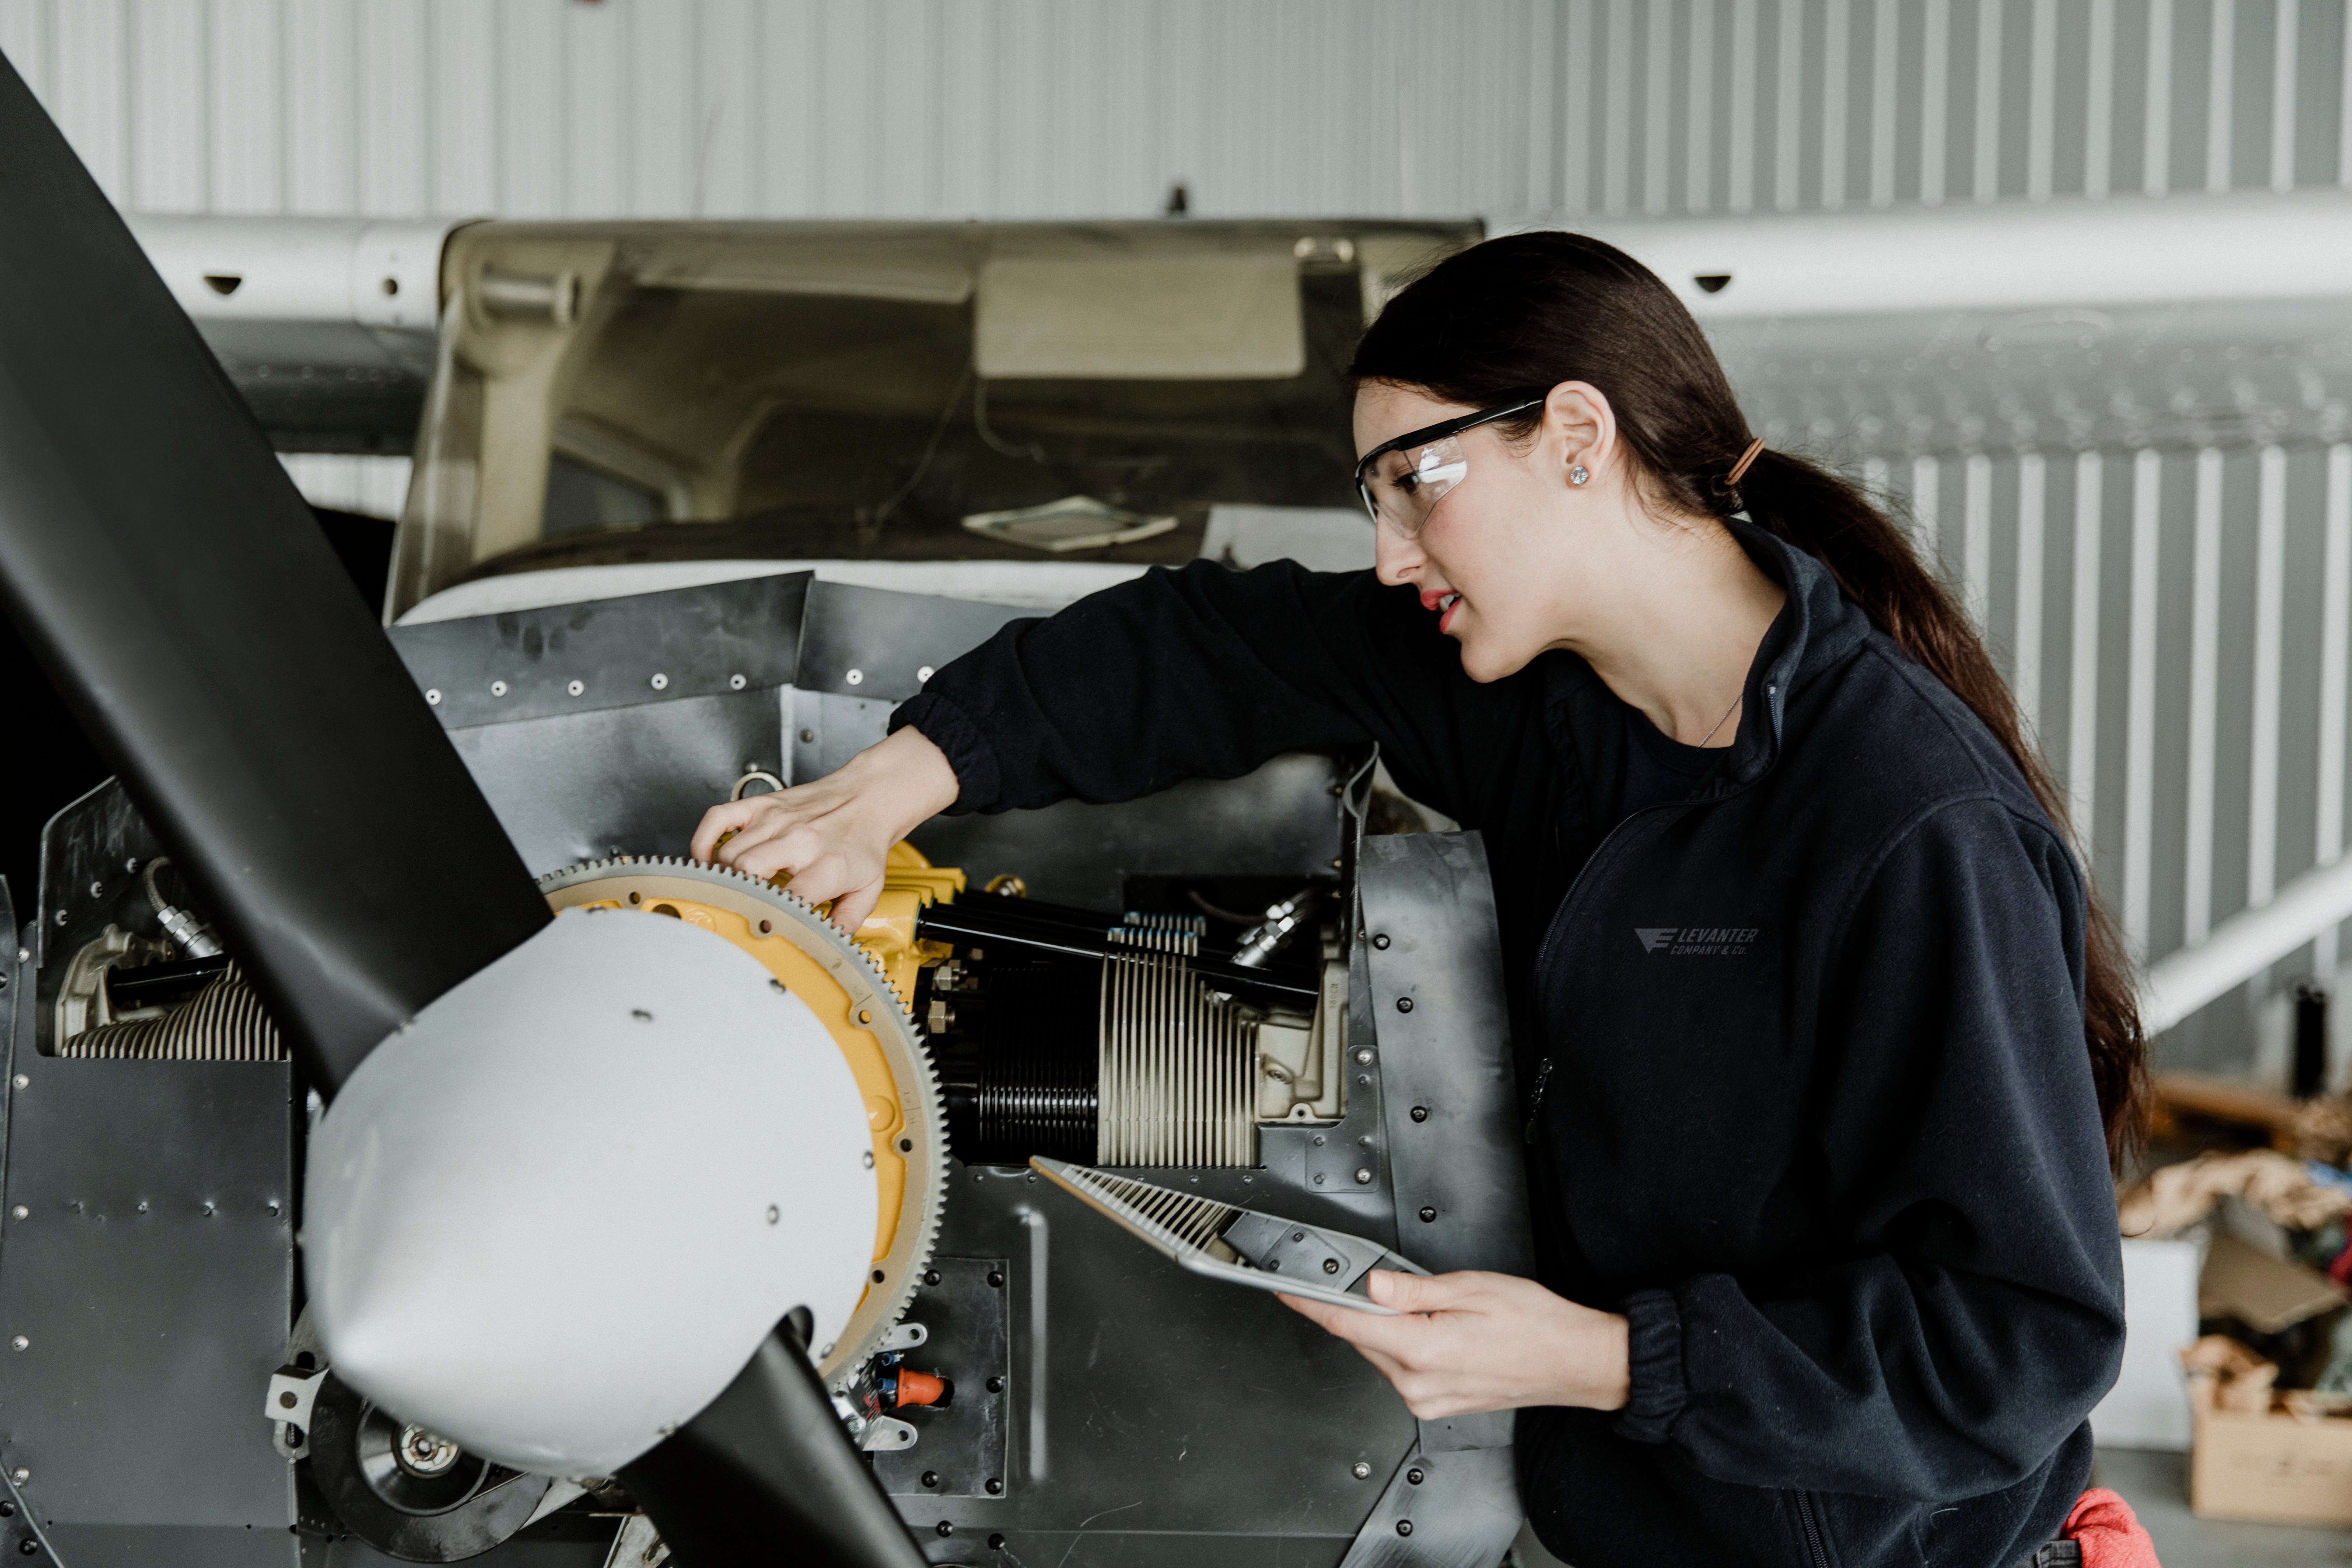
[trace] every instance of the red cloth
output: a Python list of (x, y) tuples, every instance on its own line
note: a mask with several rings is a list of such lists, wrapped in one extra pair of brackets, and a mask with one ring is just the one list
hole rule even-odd
[(2083, 1493), (2063, 1526), (2061, 1536), (2077, 1542), (2084, 1568), (2160, 1568), (2153, 1542), (2124, 1499), (2111, 1489), (2095, 1489)]

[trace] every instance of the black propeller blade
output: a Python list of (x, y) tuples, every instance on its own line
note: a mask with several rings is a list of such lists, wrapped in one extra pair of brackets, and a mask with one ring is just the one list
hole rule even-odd
[(313, 1084), (331, 1094), (375, 1043), (418, 1009), (535, 932), (551, 917), (524, 868), (232, 385), (104, 195), (12, 68), (0, 66), (0, 602), (193, 884), (257, 984)]
[[(312, 1084), (331, 1093), (383, 1037), (427, 1004), (532, 935), (551, 918), (528, 873), (239, 397), (112, 207), (5, 57), (0, 58), (0, 602), (197, 890), (266, 1000)], [(799, 1357), (769, 1342), (728, 1393), (646, 1461), (653, 1520), (670, 1541), (757, 1541), (778, 1561), (801, 1561), (803, 1537), (829, 1562), (892, 1568), (922, 1561)]]
[(844, 1440), (829, 1398), (792, 1327), (781, 1324), (730, 1387), (692, 1422), (624, 1469), (620, 1479), (657, 1523), (682, 1568), (782, 1563), (822, 1568), (923, 1568), (925, 1559), (859, 1454)]

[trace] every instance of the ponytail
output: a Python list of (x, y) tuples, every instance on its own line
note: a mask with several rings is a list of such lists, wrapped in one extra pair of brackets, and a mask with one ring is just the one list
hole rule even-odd
[[(2072, 828), (2067, 805), (2037, 747), (2024, 734), (2014, 699), (1975, 629), (1945, 586), (1922, 565), (1906, 536), (1851, 483), (1802, 458), (1767, 449), (1757, 458), (1739, 487), (1752, 522), (1824, 563), (1843, 592), (1880, 629), (1965, 702), (2010, 755), (2048, 817), (2075, 849), (2088, 888), (2089, 869)], [(2145, 1131), (2147, 1095), (2147, 1048), (2125, 945), (2110, 910), (2092, 887), (2085, 935), (2085, 1037), (2112, 1164), (2118, 1166), (2137, 1152)]]
[[(1486, 242), (1445, 259), (1394, 297), (1362, 339), (1349, 370), (1352, 378), (1419, 387), (1473, 408), (1503, 403), (1528, 388), (1585, 380), (1607, 395), (1637, 472), (1664, 513), (1726, 518), (1743, 510), (1759, 527), (1819, 560), (1869, 620), (1964, 701), (2004, 748), (2057, 830), (2074, 843), (2064, 800), (2021, 725), (2015, 702), (1976, 630), (1944, 584), (1921, 563), (1906, 536), (1855, 486), (1807, 460), (1768, 449), (1757, 453), (1735, 486), (1732, 477), (1753, 438), (1712, 349), (1681, 301), (1640, 263), (1597, 239), (1563, 233), (1528, 233)], [(2084, 1035), (2112, 1164), (2137, 1152), (2144, 1133), (2147, 1089), (2144, 1036), (2125, 948), (2113, 917), (2093, 887), (2086, 931)], [(1524, 437), (1539, 423), (1539, 412), (1496, 423), (1499, 430)]]

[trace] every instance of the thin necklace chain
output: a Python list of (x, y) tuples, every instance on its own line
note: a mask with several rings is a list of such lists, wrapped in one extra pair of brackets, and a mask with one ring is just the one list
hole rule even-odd
[(1723, 725), (1738, 707), (1744, 696), (1743, 692), (1735, 695), (1734, 700), (1716, 724), (1697, 744), (1699, 748), (1704, 748), (1716, 732), (1719, 731)]

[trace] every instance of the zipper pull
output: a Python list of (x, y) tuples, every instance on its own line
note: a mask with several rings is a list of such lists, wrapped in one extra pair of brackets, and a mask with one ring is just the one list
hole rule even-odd
[(1533, 1145), (1537, 1141), (1537, 1119), (1547, 1083), (1554, 1066), (1552, 1058), (1547, 1058), (1541, 1064), (1528, 1101), (1528, 1113), (1523, 1131), (1525, 1144)]

